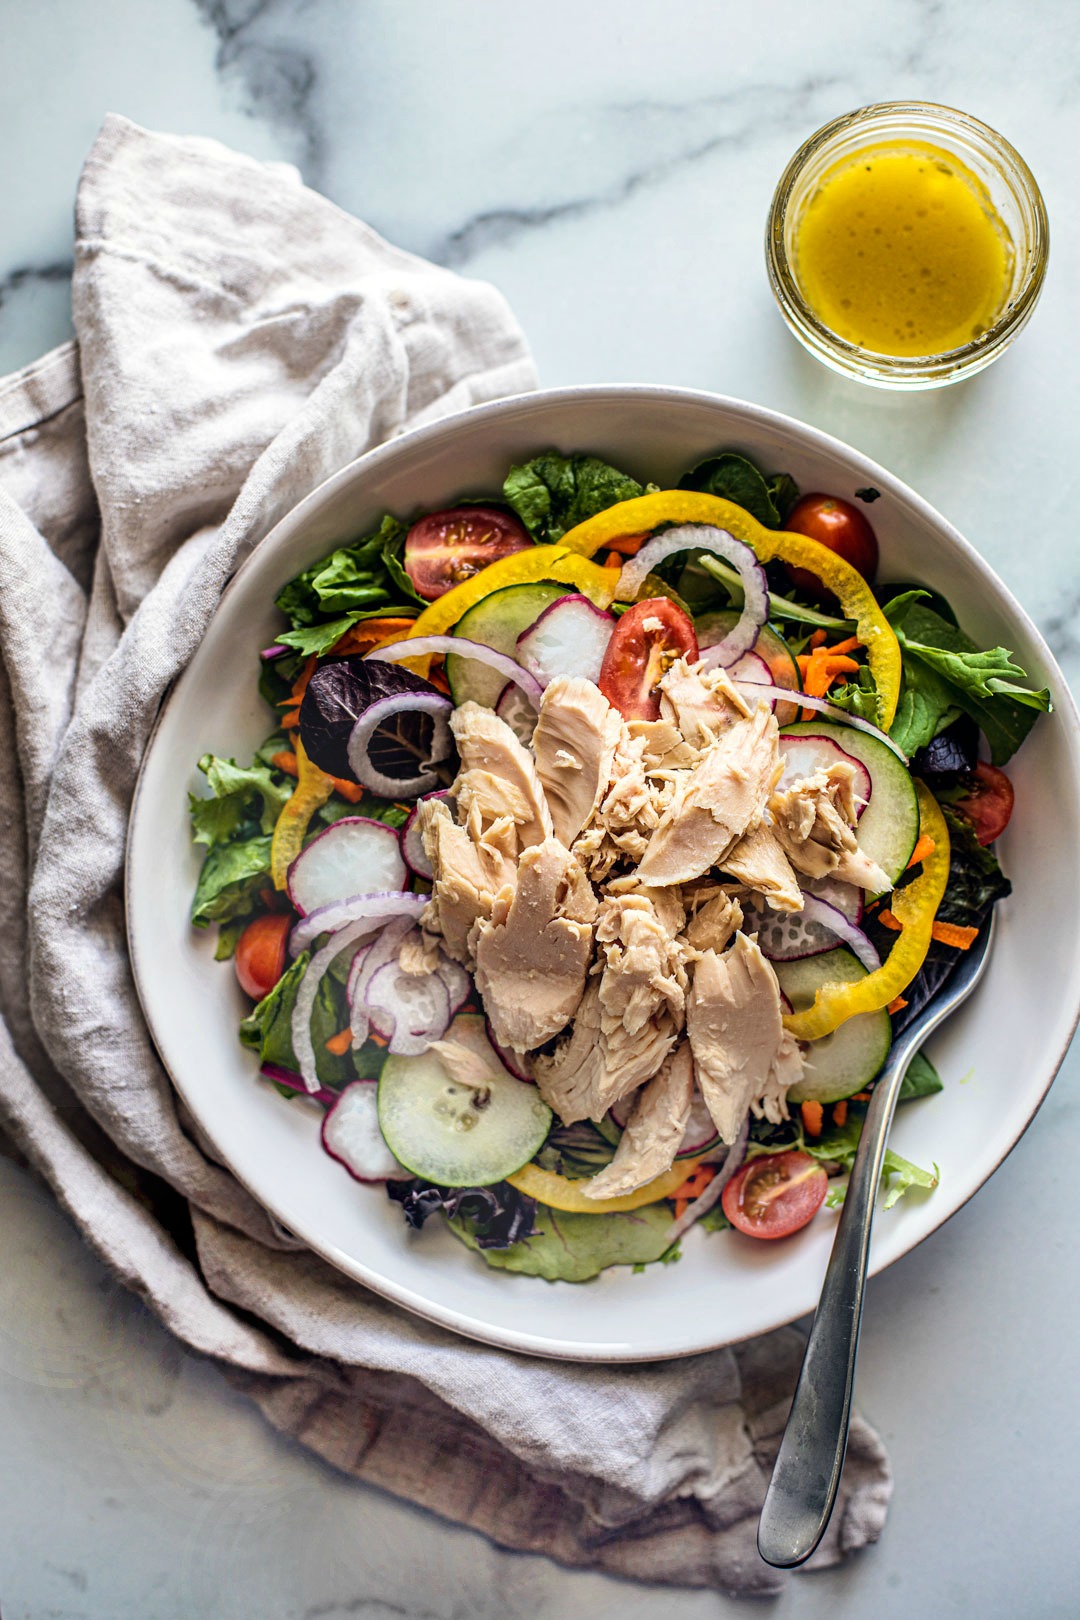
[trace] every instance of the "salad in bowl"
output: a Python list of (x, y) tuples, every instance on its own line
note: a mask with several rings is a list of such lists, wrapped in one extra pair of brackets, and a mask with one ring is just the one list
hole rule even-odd
[[(252, 1006), (238, 1034), (290, 1107), (318, 1106), (328, 1176), (349, 1174), (395, 1204), (412, 1229), (436, 1215), (492, 1267), (578, 1282), (610, 1266), (672, 1260), (688, 1228), (737, 1229), (737, 1241), (785, 1238), (841, 1198), (871, 1091), (895, 1035), (934, 997), (1009, 885), (992, 850), (1014, 807), (1006, 766), (1050, 700), (1001, 647), (979, 647), (943, 597), (913, 581), (878, 584), (871, 487), (840, 500), (721, 448), (666, 488), (641, 483), (597, 455), (544, 451), (507, 469), (502, 487), (440, 510), (388, 514), (368, 533), (314, 561), (276, 595), (283, 627), (258, 660), (269, 734), (249, 765), (207, 754), (190, 808), (195, 841), (206, 849), (191, 918), (217, 935)], [(936, 1168), (888, 1154), (886, 1202), (936, 1184)], [(934, 1065), (920, 1056), (905, 1079), (904, 1098), (940, 1090)]]

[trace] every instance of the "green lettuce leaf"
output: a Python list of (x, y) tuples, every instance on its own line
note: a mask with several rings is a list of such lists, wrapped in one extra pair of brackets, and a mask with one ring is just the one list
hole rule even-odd
[[(866, 1106), (850, 1103), (844, 1126), (832, 1124), (817, 1137), (800, 1139), (798, 1146), (812, 1157), (826, 1164), (838, 1166), (842, 1173), (851, 1173), (866, 1113)], [(928, 1191), (938, 1186), (937, 1168), (928, 1172), (887, 1148), (882, 1169), (882, 1185), (886, 1192), (884, 1207), (890, 1209), (912, 1186)], [(838, 1189), (829, 1195), (831, 1207), (841, 1201)]]
[(480, 1252), (487, 1263), (494, 1268), (555, 1280), (583, 1283), (608, 1267), (619, 1265), (641, 1266), (664, 1259), (675, 1259), (667, 1235), (673, 1220), (669, 1204), (663, 1202), (620, 1214), (574, 1214), (553, 1210), (539, 1203), (536, 1212), (537, 1232), (531, 1237), (504, 1249), (480, 1249), (467, 1221), (458, 1216), (447, 1223), (458, 1238), (469, 1247)]
[(555, 1124), (534, 1160), (540, 1167), (571, 1179), (584, 1179), (592, 1176), (608, 1165), (613, 1158), (620, 1133), (614, 1128), (615, 1142), (611, 1142), (586, 1120), (569, 1125)]
[(735, 452), (723, 452), (700, 463), (680, 479), (679, 487), (711, 494), (729, 500), (742, 507), (766, 527), (778, 529), (798, 499), (798, 487), (788, 474), (777, 474), (767, 479), (749, 459)]
[(503, 486), (504, 498), (520, 518), (534, 540), (540, 543), (555, 543), (572, 528), (610, 506), (645, 493), (644, 487), (628, 475), (595, 457), (580, 454), (567, 457), (551, 450), (509, 471)]
[[(987, 739), (994, 764), (1005, 764), (1026, 737), (1039, 713), (1051, 709), (1049, 690), (1033, 690), (1019, 684), (1027, 676), (1004, 647), (982, 650), (958, 628), (925, 604), (922, 591), (910, 590), (888, 602), (883, 609), (900, 643), (904, 664), (904, 685), (907, 702), (901, 724), (904, 738), (920, 737), (916, 747), (931, 739), (961, 710), (976, 720)], [(909, 741), (902, 741), (894, 725), (892, 736), (910, 753)]]
[(239, 767), (234, 760), (206, 754), (198, 762), (198, 768), (205, 775), (212, 797), (188, 794), (194, 841), (212, 848), (246, 831), (271, 833), (280, 811), (292, 792), (291, 779), (258, 759), (249, 767)]
[(266, 885), (270, 868), (271, 836), (259, 835), (248, 839), (215, 845), (207, 854), (198, 881), (192, 907), (191, 920), (196, 927), (206, 927), (212, 922), (225, 923), (247, 915), (254, 907), (258, 891)]
[[(289, 620), (294, 631), (352, 614), (400, 613), (413, 611), (419, 601), (402, 572), (400, 578), (391, 572), (386, 556), (398, 558), (408, 532), (407, 526), (389, 514), (383, 517), (378, 529), (349, 546), (341, 547), (309, 567), (288, 583), (276, 597), (276, 604)], [(282, 636), (285, 645), (295, 645)]]
[(931, 1060), (920, 1050), (913, 1057), (902, 1082), (898, 1100), (904, 1101), (938, 1093), (943, 1089), (943, 1083), (939, 1074)]
[(857, 674), (850, 676), (846, 684), (834, 686), (828, 695), (831, 703), (845, 711), (879, 726), (881, 716), (879, 696), (876, 681), (872, 672), (867, 666), (861, 666)]
[[(292, 1042), (291, 1021), (299, 985), (310, 959), (310, 952), (303, 952), (290, 966), (269, 995), (259, 1002), (240, 1026), (240, 1043), (258, 1053), (260, 1064), (271, 1063), (296, 1071), (298, 1066)], [(336, 1055), (326, 1051), (325, 1043), (348, 1023), (348, 1007), (340, 976), (329, 972), (321, 981), (312, 1015), (312, 1032), (318, 1078), (326, 1086), (336, 1086), (355, 1078), (358, 1072), (351, 1053)]]

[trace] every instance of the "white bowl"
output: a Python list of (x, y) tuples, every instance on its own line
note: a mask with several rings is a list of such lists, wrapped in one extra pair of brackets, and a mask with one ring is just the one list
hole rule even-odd
[(974, 639), (1013, 648), (1033, 682), (1052, 687), (1057, 712), (1041, 720), (1011, 766), (1017, 809), (1000, 851), (1015, 892), (1005, 904), (987, 980), (929, 1047), (946, 1083), (941, 1095), (901, 1106), (891, 1140), (900, 1154), (940, 1170), (940, 1186), (930, 1195), (909, 1194), (875, 1224), (873, 1270), (887, 1266), (936, 1229), (978, 1189), (1010, 1151), (1037, 1110), (1066, 1051), (1080, 1009), (1080, 955), (1073, 921), (1080, 912), (1080, 722), (1061, 673), (1031, 621), (969, 544), (924, 501), (863, 455), (811, 427), (769, 411), (713, 395), (655, 387), (596, 387), (537, 393), (479, 407), (401, 438), (357, 460), (308, 497), (268, 535), (231, 583), (205, 639), (165, 706), (146, 758), (132, 814), (127, 867), (128, 934), (139, 992), (159, 1052), (179, 1091), (219, 1153), (256, 1197), (311, 1248), (360, 1282), (420, 1315), (478, 1339), (542, 1355), (615, 1363), (706, 1351), (787, 1322), (814, 1308), (836, 1221), (825, 1213), (795, 1237), (775, 1244), (692, 1230), (678, 1265), (609, 1271), (586, 1285), (551, 1283), (491, 1270), (434, 1219), (420, 1234), (410, 1232), (381, 1187), (360, 1187), (318, 1144), (319, 1109), (283, 1099), (256, 1075), (255, 1058), (237, 1044), (237, 1022), (248, 1009), (229, 966), (213, 962), (213, 931), (193, 931), (187, 919), (200, 862), (190, 838), (186, 794), (196, 783), (195, 761), (208, 750), (246, 760), (267, 733), (267, 712), (256, 691), (256, 653), (280, 628), (272, 598), (288, 579), (332, 548), (366, 531), (387, 510), (407, 515), (499, 488), (508, 466), (546, 448), (593, 452), (661, 486), (719, 447), (736, 447), (770, 470), (790, 471), (802, 489), (847, 495), (868, 484), (882, 491), (871, 514), (881, 545), (883, 578), (922, 580), (946, 594)]

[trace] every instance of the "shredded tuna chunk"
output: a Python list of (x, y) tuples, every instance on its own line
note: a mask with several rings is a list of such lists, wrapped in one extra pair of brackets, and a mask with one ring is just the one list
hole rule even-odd
[(831, 876), (877, 894), (892, 888), (886, 873), (859, 849), (856, 834), (856, 804), (853, 785), (853, 767), (839, 761), (773, 794), (768, 804), (776, 835), (791, 865), (811, 878)]
[(536, 1048), (561, 1031), (574, 1015), (582, 996), (592, 951), (593, 923), (597, 908), (596, 897), (576, 860), (557, 839), (550, 837), (522, 854), (515, 882), (496, 895), (489, 919), (480, 919), (474, 933), (477, 984), (498, 1043), (521, 1053)]
[(634, 1034), (665, 1009), (681, 1028), (687, 983), (678, 936), (684, 920), (683, 908), (677, 898), (642, 892), (610, 895), (600, 903), (595, 933), (599, 947), (600, 999), (607, 1030), (620, 1021), (629, 1034)]
[(723, 669), (704, 671), (688, 666), (685, 660), (678, 659), (660, 681), (661, 718), (673, 722), (684, 741), (692, 747), (703, 747), (740, 719), (749, 718), (751, 710)]
[(574, 1019), (572, 1030), (559, 1041), (553, 1053), (536, 1053), (530, 1060), (530, 1070), (545, 1101), (567, 1125), (581, 1119), (601, 1120), (614, 1103), (656, 1075), (679, 1035), (674, 1021), (667, 1013), (650, 1020), (638, 1031), (630, 1035), (621, 1019), (611, 1021), (606, 1031), (598, 980), (591, 980)]
[(433, 869), (433, 892), (422, 921), (428, 933), (441, 935), (448, 954), (468, 966), (472, 965), (471, 938), (475, 923), (490, 916), (495, 895), (514, 879), (515, 863), (504, 850), (471, 836), (469, 831), (456, 825), (444, 801), (431, 798), (420, 803), (418, 822), (425, 850)]
[(804, 1058), (803, 1051), (796, 1039), (785, 1029), (782, 1036), (781, 1044), (773, 1063), (762, 1094), (751, 1102), (751, 1110), (756, 1118), (763, 1118), (774, 1124), (778, 1124), (789, 1117), (787, 1098), (788, 1091), (802, 1080), (804, 1072)]
[(749, 889), (763, 895), (772, 909), (792, 912), (802, 910), (803, 898), (796, 876), (780, 842), (772, 828), (763, 822), (734, 845), (723, 858), (724, 870)]
[(777, 722), (769, 711), (760, 705), (749, 719), (736, 721), (718, 737), (692, 772), (682, 773), (673, 797), (639, 864), (638, 873), (643, 882), (659, 886), (692, 881), (722, 862), (732, 847), (761, 821), (767, 799), (780, 769)]
[(774, 971), (754, 942), (740, 932), (725, 955), (707, 951), (696, 964), (687, 1009), (687, 1028), (699, 1087), (722, 1140), (732, 1144), (752, 1102), (765, 1096), (784, 1039), (779, 988)]
[(523, 819), (514, 817), (522, 849), (537, 844), (552, 834), (552, 821), (533, 757), (517, 738), (509, 726), (488, 709), (468, 701), (453, 712), (451, 723), (461, 761), (462, 773), (457, 780), (476, 771), (498, 779), (522, 811)]
[(561, 677), (551, 681), (545, 691), (532, 744), (539, 776), (551, 814), (555, 835), (569, 847), (583, 830), (611, 782), (613, 759), (622, 734), (622, 719), (591, 680)]
[(692, 951), (700, 953), (711, 950), (718, 953), (724, 950), (737, 930), (742, 926), (743, 914), (740, 902), (722, 887), (693, 898), (693, 913), (686, 927), (686, 940)]
[(659, 1073), (639, 1091), (611, 1164), (582, 1185), (584, 1194), (593, 1200), (624, 1196), (669, 1170), (681, 1145), (690, 1115), (695, 1086), (692, 1054), (687, 1043), (683, 1042), (668, 1057)]
[(660, 767), (672, 768), (689, 767), (696, 763), (701, 751), (687, 743), (673, 719), (646, 720), (632, 719), (627, 722), (628, 734), (632, 741), (642, 743), (642, 760), (646, 770), (652, 771)]

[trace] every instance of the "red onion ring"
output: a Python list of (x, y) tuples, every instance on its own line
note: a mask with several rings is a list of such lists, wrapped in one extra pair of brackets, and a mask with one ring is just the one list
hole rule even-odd
[(322, 933), (332, 934), (354, 923), (363, 921), (370, 925), (370, 932), (374, 932), (391, 918), (404, 917), (417, 921), (428, 901), (428, 897), (401, 891), (354, 895), (319, 908), (297, 922), (290, 936), (290, 953), (294, 958)]
[[(349, 736), (347, 751), (349, 766), (360, 783), (378, 796), (394, 799), (425, 794), (439, 785), (439, 777), (430, 767), (452, 757), (454, 745), (448, 722), (454, 706), (449, 698), (438, 692), (406, 691), (381, 698), (372, 703), (357, 720)], [(421, 772), (413, 778), (390, 777), (378, 770), (369, 757), (369, 746), (376, 731), (398, 712), (409, 714), (418, 712), (431, 714), (433, 721), (430, 756)]]
[(741, 615), (730, 632), (703, 655), (702, 661), (706, 668), (728, 667), (753, 648), (761, 629), (768, 620), (769, 594), (765, 570), (750, 547), (726, 531), (709, 525), (684, 524), (675, 526), (649, 541), (623, 566), (619, 578), (618, 593), (620, 600), (633, 600), (651, 571), (671, 555), (691, 550), (705, 550), (721, 557), (736, 569), (745, 593)]
[(734, 683), (744, 695), (765, 697), (780, 698), (797, 706), (809, 708), (820, 712), (839, 724), (846, 725), (872, 736), (887, 746), (906, 766), (909, 762), (908, 758), (899, 747), (884, 731), (859, 717), (850, 713), (825, 699), (773, 685), (738, 680)]
[(337, 956), (361, 939), (377, 925), (364, 917), (335, 933), (312, 957), (298, 988), (291, 1019), (292, 1043), (300, 1074), (308, 1091), (314, 1095), (322, 1090), (317, 1072), (316, 1057), (311, 1032), (311, 1019), (318, 990), (324, 976)]
[(837, 908), (811, 895), (804, 893), (803, 914), (808, 921), (816, 923), (829, 930), (844, 944), (848, 947), (869, 973), (881, 968), (881, 958), (866, 933), (848, 920)]
[(669, 1246), (677, 1240), (718, 1202), (726, 1185), (743, 1162), (749, 1142), (750, 1116), (749, 1111), (721, 1166), (704, 1191), (669, 1227), (667, 1237)]
[(433, 635), (408, 639), (375, 649), (365, 656), (369, 658), (395, 662), (403, 659), (433, 655), (451, 655), (472, 658), (492, 668), (520, 687), (535, 707), (539, 708), (544, 689), (534, 676), (508, 655), (498, 652), (487, 645), (456, 636)]

